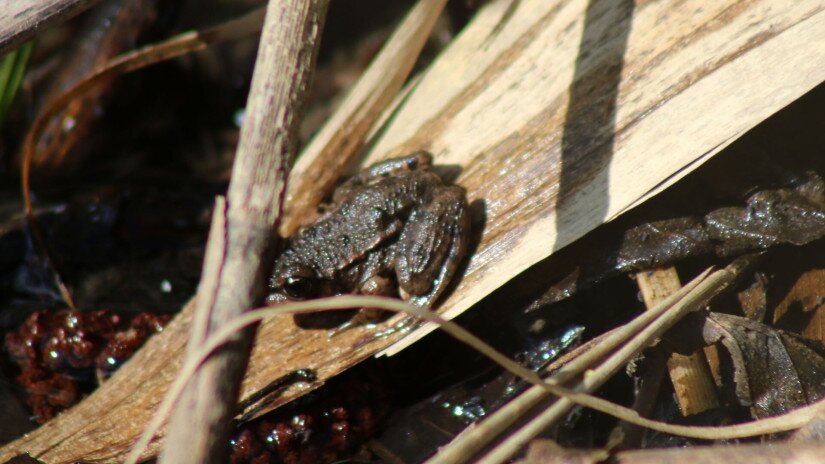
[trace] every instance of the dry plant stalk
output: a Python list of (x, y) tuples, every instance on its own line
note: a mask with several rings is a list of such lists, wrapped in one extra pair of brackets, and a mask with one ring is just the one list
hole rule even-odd
[[(710, 372), (704, 351), (700, 350), (690, 355), (684, 355), (677, 353), (672, 353), (667, 361), (667, 368), (676, 393), (676, 398), (683, 416), (690, 416), (719, 406), (719, 401), (714, 382)], [(676, 270), (673, 266), (636, 273), (636, 280), (644, 299), (645, 304), (649, 310), (662, 300), (680, 289), (681, 284)]]
[(49, 123), (68, 103), (109, 79), (194, 51), (200, 50), (213, 43), (242, 37), (259, 30), (263, 11), (259, 9), (247, 14), (242, 17), (208, 29), (184, 33), (163, 42), (146, 46), (118, 56), (86, 76), (56, 97), (41, 109), (26, 135), (23, 144), (21, 165), (21, 187), (24, 206), (24, 213), (37, 248), (50, 268), (54, 280), (67, 306), (75, 310), (74, 303), (68, 290), (63, 283), (60, 275), (47, 251), (48, 247), (33, 214), (31, 175), (37, 143)]
[[(690, 172), (749, 129), (825, 80), (820, 51), (815, 45), (825, 40), (825, 4), (815, 0), (790, 3), (780, 0), (706, 2), (701, 0), (652, 2), (568, 0), (489, 1), (411, 90), (372, 144), (365, 164), (424, 148), (435, 154), (435, 163), (462, 168), (455, 182), (467, 189), (469, 201), (475, 206), (475, 226), (483, 233), (458, 286), (442, 305), (443, 314), (451, 319), (519, 273)], [(398, 352), (431, 330), (432, 324), (410, 335), (385, 353)]]
[[(131, 442), (139, 435), (180, 366), (194, 305), (191, 301), (158, 337), (153, 337), (139, 353), (110, 380), (79, 405), (25, 437), (0, 449), (0, 460), (26, 451), (49, 462), (67, 462), (91, 458), (103, 462), (115, 462), (123, 459)], [(355, 329), (336, 337), (344, 349), (328, 350), (329, 342), (324, 331), (307, 332), (294, 326), (291, 316), (286, 315), (264, 324), (262, 339), (276, 341), (275, 345), (265, 343), (253, 352), (252, 369), (244, 384), (242, 396), (246, 399), (277, 378), (293, 370), (288, 366), (297, 365), (315, 368), (321, 378), (329, 377), (372, 354), (381, 346), (378, 340), (371, 339), (358, 343), (367, 331)], [(443, 3), (423, 0), (418, 4), (431, 8), (423, 11), (418, 7), (399, 27), (402, 31), (395, 34), (387, 49), (392, 50), (420, 47), (415, 43), (423, 43), (437, 14), (432, 8), (441, 9)], [(408, 54), (403, 62), (389, 55), (381, 67), (386, 75), (403, 81), (405, 75), (401, 70), (415, 59)], [(270, 409), (320, 385), (295, 384), (275, 402), (268, 405)], [(363, 92), (362, 97), (372, 100), (380, 93), (392, 93), (392, 87), (379, 80), (372, 80), (379, 88), (371, 92)], [(292, 361), (286, 364), (273, 361), (273, 357), (286, 356)], [(157, 441), (150, 446), (146, 456), (157, 454)], [(374, 103), (354, 103), (360, 109), (372, 107)], [(360, 117), (374, 118), (373, 109), (366, 116), (359, 112)], [(381, 99), (388, 100), (390, 95), (382, 95)], [(226, 38), (222, 30), (218, 37)]]
[[(435, 152), (437, 163), (463, 168), (457, 180), (474, 202), (476, 229), (483, 232), (461, 282), (442, 306), (450, 318), (545, 256), (685, 174), (759, 122), (825, 79), (818, 44), (825, 39), (825, 6), (812, 0), (788, 4), (779, 0), (656, 2), (593, 2), (586, 0), (522, 0), (487, 2), (461, 34), (417, 82), (371, 146), (368, 162), (422, 148)], [(117, 375), (84, 402), (27, 437), (3, 448), (0, 457), (26, 449), (48, 462), (90, 459), (115, 463), (136, 434), (135, 424), (144, 424), (179, 367), (191, 305), (158, 337), (153, 338)], [(296, 329), (290, 316), (279, 316), (261, 325), (242, 393), (243, 398), (298, 367), (316, 369), (321, 381), (369, 356), (397, 338), (376, 342), (357, 329), (342, 334), (331, 347), (324, 333)], [(315, 386), (295, 385), (269, 406), (280, 405)]]
[[(220, 200), (212, 215), (219, 216), (213, 220), (201, 282), (196, 299), (196, 310), (187, 347), (187, 357), (196, 352), (210, 335), (226, 323), (263, 302), (266, 277), (270, 270), (289, 168), (297, 151), (299, 124), (318, 49), (320, 36), (329, 0), (269, 0), (248, 101), (227, 195), (226, 207)], [(225, 463), (238, 394), (247, 363), (254, 330), (247, 330), (237, 334), (202, 364), (185, 391), (170, 421), (169, 435), (160, 458), (160, 463)]]
[[(432, 312), (392, 298), (368, 296), (341, 296), (302, 302), (296, 302), (250, 311), (230, 321), (211, 335), (193, 356), (188, 357), (153, 418), (127, 459), (128, 464), (136, 463), (140, 454), (160, 427), (185, 387), (206, 359), (217, 349), (242, 330), (275, 315), (294, 314), (333, 310), (347, 310), (353, 307), (371, 307), (408, 314), (437, 324), (451, 336), (476, 350), (515, 375), (546, 392), (642, 427), (647, 427), (660, 432), (702, 439), (740, 438), (790, 430), (800, 427), (812, 418), (819, 404), (809, 405), (779, 416), (738, 425), (711, 427), (674, 425), (642, 418), (633, 410), (590, 395), (561, 386), (557, 380), (565, 369), (579, 372), (587, 368), (587, 358), (603, 356), (612, 350), (621, 333), (644, 327), (621, 351), (628, 352), (651, 342), (656, 333), (672, 323), (674, 316), (700, 305), (714, 289), (726, 281), (723, 271), (709, 276), (708, 282), (696, 283), (706, 277), (706, 273), (694, 279), (694, 285), (679, 298), (651, 309), (648, 313), (656, 313), (660, 319), (639, 316), (629, 323), (606, 334), (556, 361), (553, 366), (561, 365), (552, 378), (543, 381), (537, 374), (505, 356), (455, 323), (444, 319)], [(597, 370), (606, 372), (617, 360), (621, 361), (624, 354), (616, 353)], [(533, 388), (505, 407), (511, 411), (512, 405), (531, 393)], [(597, 377), (602, 374), (597, 371), (590, 374)], [(642, 321), (653, 322), (646, 327)]]
[[(579, 392), (591, 393), (602, 385), (636, 355), (651, 344), (666, 331), (690, 312), (700, 309), (706, 305), (709, 300), (733, 282), (740, 271), (736, 262), (723, 270), (716, 271), (695, 287), (694, 291), (696, 296), (690, 299), (685, 298), (683, 304), (674, 306), (639, 332), (597, 366), (586, 372), (572, 390)], [(563, 397), (558, 399), (526, 424), (507, 436), (503, 441), (476, 462), (486, 464), (496, 464), (505, 462), (539, 434), (553, 424), (562, 419), (574, 404), (569, 398)]]
[(291, 173), (281, 230), (283, 236), (290, 236), (299, 225), (301, 216), (314, 210), (346, 168), (350, 166), (365, 142), (368, 133), (387, 106), (398, 93), (407, 78), (423, 47), (435, 22), (446, 4), (446, 0), (420, 0), (411, 10), (348, 94), (337, 110), (302, 152)]
[[(698, 309), (733, 280), (738, 271), (735, 266), (708, 276), (706, 271), (684, 287), (665, 298), (653, 308), (612, 333), (592, 349), (552, 373), (547, 381), (563, 385), (581, 375), (571, 391), (590, 393), (600, 386), (634, 356), (690, 311)], [(447, 446), (443, 448), (428, 462), (434, 464), (466, 462), (501, 434), (524, 413), (547, 397), (551, 393), (538, 387), (532, 387), (503, 408), (488, 417), (475, 427), (465, 431)], [(560, 398), (524, 425), (510, 434), (498, 445), (478, 461), (485, 463), (504, 462), (534, 437), (564, 415), (574, 403), (568, 397)]]
[(43, 29), (49, 26), (68, 19), (97, 3), (100, 0), (0, 0), (0, 56), (17, 47)]

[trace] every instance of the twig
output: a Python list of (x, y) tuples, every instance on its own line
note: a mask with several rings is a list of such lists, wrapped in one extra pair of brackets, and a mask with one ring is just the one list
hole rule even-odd
[(188, 53), (205, 48), (208, 44), (240, 37), (258, 30), (263, 11), (256, 10), (239, 18), (208, 29), (184, 33), (160, 43), (149, 45), (115, 57), (105, 65), (93, 71), (42, 108), (26, 135), (23, 145), (23, 156), (21, 166), (21, 186), (25, 218), (38, 251), (48, 267), (65, 303), (72, 309), (77, 309), (68, 289), (63, 282), (59, 271), (50, 255), (46, 241), (33, 214), (33, 204), (31, 194), (31, 168), (38, 140), (49, 122), (54, 116), (64, 109), (66, 105), (86, 92), (111, 78), (141, 69), (148, 66)]
[(628, 340), (672, 309), (675, 305), (683, 305), (692, 302), (691, 298), (702, 283), (706, 281), (711, 273), (711, 269), (707, 269), (701, 273), (678, 291), (663, 299), (655, 306), (618, 329), (596, 348), (581, 356), (554, 372), (552, 378), (558, 383), (566, 383), (581, 373), (590, 368), (597, 362), (605, 357), (616, 348)]
[[(592, 392), (603, 384), (633, 357), (646, 347), (689, 312), (701, 308), (711, 298), (733, 281), (739, 270), (732, 266), (727, 269), (715, 272), (697, 286), (695, 297), (684, 304), (675, 305), (665, 314), (646, 327), (594, 370), (586, 372), (582, 379), (573, 389), (578, 392)], [(477, 462), (486, 464), (504, 462), (537, 435), (562, 417), (574, 404), (569, 398), (560, 398), (538, 416), (510, 435), (498, 446)]]
[[(263, 308), (248, 312), (231, 321), (212, 334), (203, 346), (180, 367), (179, 374), (171, 385), (157, 411), (126, 460), (126, 464), (134, 464), (155, 433), (159, 430), (166, 417), (186, 386), (200, 366), (215, 350), (225, 344), (237, 333), (245, 328), (277, 315), (336, 310), (349, 310), (353, 307), (371, 307), (408, 314), (434, 323), (451, 336), (477, 350), (504, 368), (540, 389), (628, 422), (662, 432), (694, 438), (711, 439), (739, 438), (791, 430), (805, 424), (816, 412), (817, 403), (794, 410), (783, 415), (742, 424), (726, 426), (679, 426), (639, 417), (633, 410), (585, 393), (577, 392), (557, 384), (552, 379), (542, 380), (538, 375), (505, 356), (455, 323), (444, 319), (437, 314), (395, 299), (370, 296), (340, 296), (304, 302), (291, 303), (276, 307)], [(714, 284), (698, 288), (676, 306), (681, 312), (698, 304)], [(532, 387), (526, 394), (534, 392)], [(469, 459), (469, 454), (462, 459)]]
[[(462, 456), (471, 456), (478, 452), (495, 439), (522, 417), (524, 413), (537, 405), (551, 394), (541, 386), (533, 386), (512, 400), (481, 422), (466, 430), (455, 439), (434, 458), (449, 462)], [(572, 361), (555, 370), (547, 380), (562, 384), (568, 382), (605, 357), (617, 347), (667, 311), (682, 298), (686, 298), (708, 275), (708, 270), (695, 278), (679, 291), (650, 310), (642, 314), (623, 326), (615, 329), (599, 343)]]
[[(217, 255), (206, 259), (199, 293), (199, 302), (188, 347), (191, 356), (205, 341), (210, 333), (262, 302), (265, 276), (269, 269), (289, 166), (297, 150), (297, 131), (305, 93), (309, 85), (328, 0), (269, 0), (243, 126), (227, 197), (225, 224), (215, 221), (210, 236), (225, 240), (225, 246), (209, 246)], [(170, 422), (169, 434), (160, 458), (160, 463), (224, 463), (238, 394), (251, 346), (252, 333), (234, 334), (231, 340), (203, 364), (186, 390)], [(225, 214), (220, 209), (213, 214)]]
[[(680, 410), (684, 416), (692, 415), (718, 406), (719, 402), (714, 383), (707, 365), (707, 361), (702, 350), (690, 355), (684, 355), (677, 353), (664, 353), (661, 349), (653, 353), (653, 358), (646, 357), (647, 365), (634, 401), (633, 407), (642, 417), (649, 417), (652, 413), (657, 401), (666, 368), (671, 379)], [(675, 267), (671, 266), (636, 273), (635, 277), (648, 310), (682, 287)], [(643, 436), (642, 429), (632, 424), (622, 422), (613, 430), (619, 434), (613, 442), (625, 449), (639, 447)]]
[[(137, 437), (160, 398), (168, 386), (183, 358), (182, 343), (174, 339), (190, 329), (182, 327), (192, 316), (195, 305), (193, 301), (183, 309), (180, 316), (173, 321), (163, 333), (149, 341), (147, 349), (142, 349), (135, 360), (124, 366), (116, 376), (95, 392), (95, 398), (85, 401), (45, 427), (11, 445), (0, 448), (0, 455), (13, 454), (22, 447), (46, 458), (69, 461), (92, 456), (105, 462), (120, 462), (127, 451), (128, 445)], [(297, 353), (293, 352), (288, 360), (276, 359), (277, 355), (258, 352), (259, 367), (246, 378), (250, 382), (243, 388), (250, 393), (268, 383), (274, 377), (280, 376), (278, 361), (305, 366), (311, 349)], [(373, 353), (372, 345), (351, 349), (351, 342), (341, 342), (348, 344), (337, 357), (331, 354), (320, 357), (323, 379)], [(250, 28), (247, 21), (237, 20), (232, 22), (232, 27), (209, 28), (201, 34), (188, 33), (182, 36), (194, 43), (203, 39), (210, 41), (231, 38), (230, 33), (248, 33), (259, 29), (264, 17), (262, 12), (258, 23)], [(306, 342), (307, 332), (293, 325), (290, 317), (263, 333), (263, 340), (294, 340), (300, 338)], [(124, 55), (111, 64), (120, 70), (106, 71), (116, 74), (131, 66), (132, 59), (121, 60)], [(294, 387), (282, 397), (283, 402), (304, 393), (311, 387)], [(123, 396), (140, 396), (139, 402), (122, 402), (115, 398)], [(157, 453), (161, 443), (155, 442), (145, 457), (154, 457)], [(152, 51), (145, 50), (128, 54), (140, 60)], [(309, 334), (309, 346), (320, 343)], [(405, 34), (394, 34), (392, 40), (398, 37), (404, 38)], [(88, 427), (99, 427), (98, 431), (91, 432)], [(94, 416), (100, 416), (94, 422), (88, 419)], [(353, 331), (350, 335), (357, 337), (359, 331)], [(322, 336), (324, 345), (329, 343)], [(388, 68), (387, 73), (396, 71)], [(84, 91), (75, 87), (76, 92)], [(110, 418), (114, 423), (106, 423)], [(75, 433), (79, 435), (69, 439)]]
[(24, 140), (21, 168), (21, 185), (26, 216), (31, 215), (32, 207), (30, 182), (31, 176), (31, 166), (37, 142), (50, 119), (64, 109), (67, 104), (87, 91), (111, 78), (135, 71), (181, 55), (202, 49), (211, 44), (225, 40), (231, 40), (258, 31), (263, 11), (259, 9), (237, 19), (204, 30), (186, 32), (159, 43), (153, 44), (119, 55), (85, 77), (51, 101), (41, 110), (31, 126)]
[(294, 168), (288, 191), (281, 231), (284, 236), (291, 235), (297, 227), (302, 214), (313, 209), (330, 190), (342, 171), (353, 161), (363, 145), (370, 129), (383, 111), (396, 95), (409, 74), (436, 20), (447, 0), (420, 0), (410, 11), (354, 86), (340, 106), (302, 153)]
[(21, 44), (46, 27), (67, 19), (96, 4), (99, 0), (0, 0), (0, 56)]
[[(632, 408), (642, 417), (652, 417), (667, 370), (667, 354), (660, 349), (653, 349), (645, 354), (644, 362), (645, 366), (644, 373), (640, 378)], [(624, 449), (639, 448), (645, 433), (642, 428), (626, 422), (620, 422), (612, 431), (606, 447), (610, 449), (617, 447)]]
[[(586, 371), (582, 379), (572, 390), (579, 392), (592, 392), (608, 379), (632, 357), (688, 312), (697, 309), (733, 279), (736, 274), (735, 270), (724, 270), (715, 272), (703, 280), (680, 301), (667, 309), (664, 315), (655, 309), (642, 314), (636, 319), (647, 319), (648, 313), (658, 312), (660, 316), (648, 324), (597, 368)], [(508, 436), (504, 441), (482, 458), (479, 462), (490, 463), (502, 462), (518, 451), (531, 439), (565, 414), (574, 403), (569, 396), (558, 400), (532, 420)], [(465, 432), (432, 459), (430, 463), (449, 463), (464, 462), (495, 437), (476, 434), (467, 438), (471, 434)], [(564, 379), (570, 379), (569, 373)], [(568, 365), (566, 370), (571, 370)]]
[(790, 436), (789, 441), (796, 444), (818, 442), (822, 443), (825, 438), (825, 402), (820, 402), (819, 406), (815, 410), (814, 415), (809, 422), (796, 431)]
[[(693, 415), (718, 406), (719, 402), (714, 382), (710, 373), (704, 352), (700, 350), (690, 355), (684, 355), (673, 352), (667, 362), (668, 371), (676, 393), (676, 398), (683, 416)], [(642, 272), (636, 274), (637, 283), (642, 293), (645, 303), (649, 308), (655, 305), (664, 298), (677, 291), (681, 286), (676, 268), (670, 267)]]

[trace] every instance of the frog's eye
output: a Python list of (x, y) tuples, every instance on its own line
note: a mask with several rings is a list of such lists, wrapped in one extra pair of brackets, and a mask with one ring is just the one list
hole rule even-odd
[(319, 288), (317, 280), (313, 278), (298, 276), (289, 276), (283, 286), (285, 292), (289, 297), (297, 299), (307, 299), (317, 296)]

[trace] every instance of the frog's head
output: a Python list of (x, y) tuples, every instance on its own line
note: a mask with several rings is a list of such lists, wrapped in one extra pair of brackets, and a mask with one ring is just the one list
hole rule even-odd
[(270, 279), (269, 287), (270, 291), (266, 302), (270, 304), (288, 301), (297, 301), (309, 299), (321, 296), (321, 281), (312, 268), (304, 264), (282, 260), (277, 263)]

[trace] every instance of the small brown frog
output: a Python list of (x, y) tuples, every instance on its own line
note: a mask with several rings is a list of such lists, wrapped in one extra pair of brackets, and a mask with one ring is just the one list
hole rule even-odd
[(445, 186), (440, 177), (431, 171), (432, 155), (422, 151), (407, 156), (375, 164), (349, 179), (334, 191), (331, 205), (322, 209), (320, 217), (287, 239), (284, 250), (276, 261), (270, 282), (269, 303), (345, 294), (396, 296), (422, 307), (430, 307), (444, 291), (466, 251), (470, 223), (464, 189), (457, 186)]

